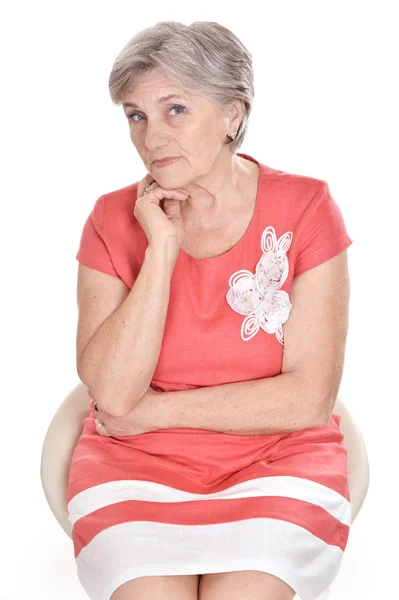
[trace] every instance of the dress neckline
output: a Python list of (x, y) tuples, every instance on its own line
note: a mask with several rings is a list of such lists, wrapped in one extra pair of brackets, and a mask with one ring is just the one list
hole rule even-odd
[(208, 264), (224, 260), (231, 257), (234, 252), (237, 252), (251, 234), (252, 230), (255, 226), (257, 214), (259, 210), (261, 191), (261, 187), (263, 172), (262, 164), (251, 156), (245, 153), (237, 153), (237, 156), (243, 157), (256, 163), (259, 167), (258, 183), (254, 211), (250, 222), (243, 236), (238, 240), (234, 246), (224, 253), (214, 257), (193, 257), (181, 248), (179, 250), (179, 255), (191, 262), (202, 262)]

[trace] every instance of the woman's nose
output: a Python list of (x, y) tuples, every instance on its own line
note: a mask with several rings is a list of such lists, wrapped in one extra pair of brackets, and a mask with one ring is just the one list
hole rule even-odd
[(145, 144), (148, 149), (152, 149), (157, 148), (160, 144), (165, 143), (168, 139), (167, 127), (165, 124), (159, 123), (147, 123), (147, 126), (145, 136)]

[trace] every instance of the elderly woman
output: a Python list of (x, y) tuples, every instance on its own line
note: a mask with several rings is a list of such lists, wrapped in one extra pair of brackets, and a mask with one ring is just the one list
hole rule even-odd
[(78, 290), (77, 371), (89, 392), (91, 410), (72, 456), (67, 499), (79, 580), (92, 600), (217, 600), (291, 600), (296, 593), (303, 600), (318, 599), (336, 577), (348, 539), (352, 513), (347, 478), (347, 453), (338, 415), (333, 412), (342, 375), (348, 323), (349, 283), (346, 248), (352, 243), (339, 208), (324, 180), (280, 171), (238, 151), (245, 136), (254, 94), (251, 55), (231, 31), (214, 22), (161, 22), (138, 33), (121, 51), (109, 76), (112, 102), (122, 105), (132, 142), (148, 171), (143, 180), (99, 196), (84, 226), (78, 253)]

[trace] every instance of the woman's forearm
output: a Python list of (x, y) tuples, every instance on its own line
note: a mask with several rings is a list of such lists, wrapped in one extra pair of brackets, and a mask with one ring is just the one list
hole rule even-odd
[(170, 293), (170, 283), (175, 261), (169, 257), (174, 254), (167, 248), (148, 246), (141, 269), (132, 289), (123, 303), (102, 325), (88, 345), (82, 357), (78, 370), (79, 376), (90, 389), (93, 397), (104, 411), (114, 416), (123, 416), (130, 412), (149, 387), (158, 361), (162, 343)]
[(184, 428), (209, 430), (232, 434), (249, 435), (260, 435), (286, 433), (311, 428), (321, 427), (328, 422), (333, 409), (330, 397), (327, 398), (309, 382), (295, 373), (289, 372), (266, 378), (230, 383), (187, 390), (172, 391), (146, 395), (137, 405), (132, 414), (141, 423), (145, 424), (149, 423), (158, 429)]

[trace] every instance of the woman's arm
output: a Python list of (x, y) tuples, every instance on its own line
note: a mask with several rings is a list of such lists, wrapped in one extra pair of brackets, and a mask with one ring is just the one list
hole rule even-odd
[[(80, 362), (78, 372), (81, 379), (91, 391), (100, 408), (107, 414), (117, 417), (127, 415), (149, 387), (158, 361), (162, 343), (170, 293), (170, 282), (174, 267), (173, 261), (169, 260), (167, 248), (147, 246), (144, 260), (136, 282), (122, 304), (101, 326), (91, 340), (84, 352)], [(105, 415), (99, 416), (100, 420), (105, 421)]]
[(177, 428), (195, 428), (232, 434), (251, 435), (259, 435), (290, 432), (315, 427), (322, 427), (322, 423), (316, 409), (317, 403), (310, 394), (305, 382), (290, 372), (272, 377), (185, 390), (146, 395), (136, 405), (131, 414), (137, 426), (147, 427), (151, 430)]

